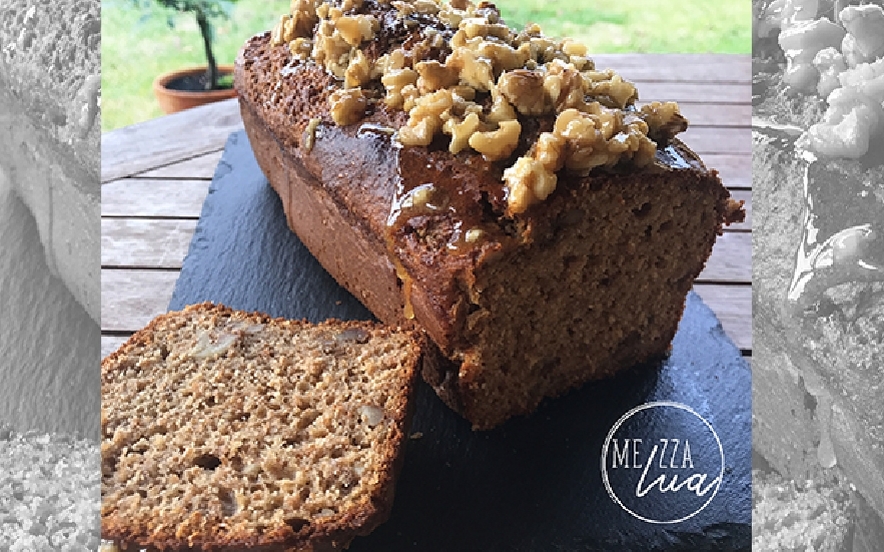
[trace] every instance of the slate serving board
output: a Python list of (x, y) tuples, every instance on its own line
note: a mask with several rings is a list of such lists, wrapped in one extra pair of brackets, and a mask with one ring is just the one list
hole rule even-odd
[[(490, 432), (472, 432), (468, 423), (448, 409), (426, 384), (420, 383), (412, 432), (422, 432), (422, 438), (409, 440), (391, 519), (369, 536), (355, 539), (351, 552), (414, 550), (428, 551), (659, 550), (749, 550), (751, 537), (751, 376), (739, 350), (727, 339), (713, 313), (692, 293), (668, 360), (653, 366), (637, 367), (612, 380), (589, 385), (562, 398), (545, 402), (533, 416), (515, 419)], [(280, 201), (261, 173), (244, 132), (231, 134), (219, 164), (169, 309), (208, 300), (245, 310), (260, 310), (270, 315), (319, 321), (327, 318), (370, 319), (372, 315), (329, 276), (287, 227)], [(635, 518), (615, 503), (605, 490), (600, 469), (602, 447), (609, 430), (629, 409), (653, 401), (676, 401), (692, 407), (716, 429), (724, 452), (725, 470), (720, 489), (707, 507), (685, 522), (655, 525)], [(702, 441), (698, 424), (685, 424), (683, 419), (663, 416), (654, 423), (656, 431), (672, 423), (674, 432)], [(679, 507), (675, 493), (658, 504), (661, 512)], [(630, 437), (642, 438), (640, 425)], [(646, 435), (646, 442), (660, 434)]]

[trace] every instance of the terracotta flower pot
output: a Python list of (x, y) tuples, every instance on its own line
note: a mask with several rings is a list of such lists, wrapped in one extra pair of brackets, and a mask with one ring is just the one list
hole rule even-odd
[[(158, 76), (153, 83), (153, 89), (162, 111), (166, 114), (170, 114), (214, 102), (236, 97), (236, 91), (232, 89), (197, 91), (174, 90), (167, 87), (168, 83), (176, 79), (191, 76), (196, 77), (206, 72), (206, 67), (194, 67), (165, 73)], [(233, 65), (218, 65), (219, 75), (228, 75), (233, 73)]]

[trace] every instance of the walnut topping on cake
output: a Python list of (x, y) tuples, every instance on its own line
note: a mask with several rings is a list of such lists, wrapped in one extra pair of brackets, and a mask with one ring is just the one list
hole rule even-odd
[(860, 158), (868, 153), (870, 141), (884, 130), (884, 9), (879, 5), (846, 5), (837, 1), (829, 12), (814, 0), (775, 0), (759, 8), (756, 14), (756, 32), (763, 37), (779, 31), (778, 42), (788, 62), (783, 81), (794, 94), (815, 95), (825, 98), (828, 107), (822, 119), (815, 122), (799, 140), (799, 147), (827, 157)]
[[(287, 44), (296, 58), (317, 62), (340, 81), (341, 88), (330, 96), (332, 118), (340, 126), (357, 123), (379, 101), (408, 113), (407, 122), (394, 137), (404, 146), (427, 146), (440, 136), (449, 136), (449, 149), (454, 155), (470, 148), (490, 161), (508, 163), (502, 180), (507, 189), (509, 215), (520, 213), (555, 191), (558, 170), (568, 170), (584, 174), (596, 167), (611, 167), (622, 162), (641, 167), (653, 162), (658, 140), (666, 142), (688, 126), (675, 103), (654, 103), (636, 111), (638, 93), (634, 85), (611, 70), (597, 70), (584, 45), (571, 40), (556, 41), (544, 36), (536, 24), (517, 32), (505, 25), (495, 5), (485, 2), (418, 0), (391, 1), (392, 16), (376, 15), (379, 2), (368, 0), (293, 0), (291, 14), (284, 16), (271, 35), (274, 45)], [(512, 159), (520, 147), (526, 117), (556, 117), (555, 131), (545, 133), (518, 158)], [(394, 42), (385, 46), (373, 41), (382, 24), (401, 25), (411, 36), (401, 44)]]

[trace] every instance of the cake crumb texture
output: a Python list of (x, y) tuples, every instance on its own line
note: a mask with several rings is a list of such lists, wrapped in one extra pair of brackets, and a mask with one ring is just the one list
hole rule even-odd
[(355, 535), (368, 533), (388, 516), (410, 415), (412, 390), (421, 348), (411, 333), (395, 331), (373, 323), (331, 321), (316, 325), (239, 312), (206, 303), (158, 317), (102, 363), (102, 537), (125, 547), (148, 547), (159, 550), (336, 550), (345, 547)]
[(753, 537), (752, 550), (757, 552), (778, 551), (794, 551), (837, 552), (850, 549), (854, 516), (848, 493), (831, 484), (809, 480), (800, 484), (783, 478), (776, 473), (753, 470), (753, 512), (752, 529)]
[(94, 441), (65, 436), (31, 432), (16, 434), (0, 421), (0, 550), (12, 552), (28, 552), (48, 550), (79, 551), (96, 551), (99, 546), (99, 509), (98, 444)]
[(100, 0), (39, 0), (35, 1), (11, 0), (0, 5), (0, 88), (6, 89), (25, 114), (57, 143), (62, 155), (85, 169), (91, 181), (97, 181), (100, 149), (100, 30)]

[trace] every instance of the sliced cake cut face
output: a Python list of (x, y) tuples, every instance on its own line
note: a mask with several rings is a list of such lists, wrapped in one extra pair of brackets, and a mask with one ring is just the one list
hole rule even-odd
[(235, 311), (204, 303), (161, 316), (102, 362), (102, 537), (120, 544), (167, 549), (227, 550), (340, 549), (356, 535), (368, 533), (388, 516), (410, 416), (413, 383), (421, 353), (412, 333), (394, 331), (372, 323), (332, 321), (316, 325)]

